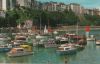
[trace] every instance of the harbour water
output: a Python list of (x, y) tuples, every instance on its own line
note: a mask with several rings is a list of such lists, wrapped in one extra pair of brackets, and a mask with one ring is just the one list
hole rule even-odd
[[(56, 48), (41, 48), (35, 47), (33, 48), (34, 52), (34, 54), (33, 55), (18, 57), (9, 57), (5, 54), (7, 53), (0, 53), (0, 63), (3, 64), (9, 64), (7, 63), (12, 64), (20, 64), (18, 63), (23, 64), (65, 64), (65, 60), (66, 62), (66, 64), (100, 64), (100, 46), (94, 46), (96, 45), (92, 46), (91, 47), (91, 43), (96, 43), (93, 41), (89, 41), (86, 43), (90, 43), (90, 46), (86, 45), (88, 46), (84, 47), (86, 48), (80, 51), (77, 51), (77, 53), (73, 55), (60, 55), (56, 53)], [(100, 31), (98, 30), (96, 31), (91, 31), (90, 34), (96, 35), (96, 39), (100, 39), (99, 32), (100, 34)], [(79, 34), (84, 34), (85, 32), (84, 31), (80, 31)]]

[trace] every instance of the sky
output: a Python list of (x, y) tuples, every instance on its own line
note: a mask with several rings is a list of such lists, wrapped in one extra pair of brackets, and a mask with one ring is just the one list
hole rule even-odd
[(73, 3), (77, 3), (86, 8), (96, 8), (100, 9), (100, 0), (38, 0), (36, 1), (46, 2), (51, 1), (58, 2), (62, 2), (66, 4)]

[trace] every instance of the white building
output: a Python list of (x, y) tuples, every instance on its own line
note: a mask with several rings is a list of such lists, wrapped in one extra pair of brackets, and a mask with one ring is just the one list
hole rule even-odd
[(9, 4), (9, 0), (2, 0), (2, 10), (7, 10), (8, 9), (10, 5)]
[(83, 14), (84, 12), (83, 13), (84, 9), (84, 8), (80, 6), (81, 5), (74, 3), (72, 3), (68, 5), (68, 9), (70, 10), (71, 9), (74, 13), (80, 15), (78, 14)]
[(17, 0), (17, 4), (20, 6), (29, 7), (31, 7), (32, 3), (32, 0)]
[(0, 10), (4, 10), (5, 11), (9, 9), (13, 9), (16, 5), (16, 0), (0, 0)]
[(42, 8), (43, 10), (52, 11), (50, 12), (55, 11), (64, 11), (66, 9), (66, 5), (63, 3), (51, 2), (47, 2), (43, 4)]

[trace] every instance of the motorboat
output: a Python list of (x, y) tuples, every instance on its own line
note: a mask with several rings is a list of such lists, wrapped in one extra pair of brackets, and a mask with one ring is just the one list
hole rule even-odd
[(57, 47), (57, 44), (56, 44), (54, 39), (49, 39), (48, 41), (44, 43), (44, 47), (46, 48)]
[(26, 43), (28, 39), (27, 36), (19, 33), (15, 35), (15, 39), (10, 42), (14, 45), (17, 44), (21, 44)]
[(100, 40), (97, 40), (96, 43), (96, 45), (100, 45)]
[(26, 39), (27, 37), (23, 35), (16, 35), (15, 38), (15, 40), (20, 41), (26, 41)]
[(10, 52), (7, 53), (8, 56), (11, 57), (24, 56), (28, 55), (32, 55), (33, 54), (32, 49), (30, 46), (26, 45), (21, 45), (21, 46), (16, 48), (12, 48)]
[(0, 52), (7, 52), (11, 50), (12, 48), (12, 46), (10, 45), (0, 45)]
[(4, 34), (0, 34), (0, 41), (6, 41), (11, 39), (12, 38), (8, 37)]
[(61, 45), (59, 48), (58, 46), (57, 53), (62, 54), (68, 54), (66, 55), (75, 54), (77, 52), (77, 48), (76, 48), (71, 44), (72, 45), (65, 44)]
[(95, 41), (96, 40), (94, 36), (95, 35), (90, 35), (90, 37), (87, 37), (87, 41)]

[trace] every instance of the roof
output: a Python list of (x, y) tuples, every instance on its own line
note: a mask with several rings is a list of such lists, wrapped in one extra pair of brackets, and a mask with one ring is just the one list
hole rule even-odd
[(13, 49), (17, 49), (15, 50), (20, 49), (24, 49), (22, 48), (11, 48)]
[(29, 47), (29, 45), (19, 45), (22, 47)]

